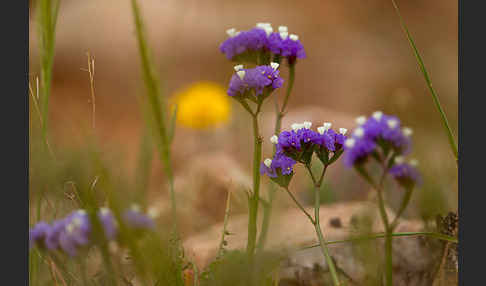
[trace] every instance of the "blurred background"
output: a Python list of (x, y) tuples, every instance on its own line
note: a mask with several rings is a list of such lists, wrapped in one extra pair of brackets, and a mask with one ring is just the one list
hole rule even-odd
[[(158, 67), (164, 95), (175, 101), (193, 85), (200, 82), (210, 82), (212, 87), (201, 92), (220, 94), (224, 92), (233, 72), (233, 66), (217, 48), (227, 37), (225, 30), (234, 27), (238, 30), (252, 29), (256, 22), (270, 22), (275, 27), (287, 24), (290, 33), (297, 33), (306, 50), (307, 58), (299, 61), (296, 67), (296, 79), (283, 128), (288, 128), (292, 122), (313, 121), (315, 126), (329, 120), (336, 127), (354, 128), (354, 118), (378, 110), (399, 116), (404, 124), (413, 128), (414, 151), (412, 155), (419, 160), (425, 184), (414, 195), (407, 216), (429, 219), (457, 208), (457, 169), (439, 116), (390, 1), (386, 0), (303, 1), (146, 0), (140, 1), (150, 44)], [(51, 142), (59, 157), (69, 153), (65, 158), (67, 171), (54, 174), (59, 183), (59, 194), (67, 201), (65, 183), (72, 179), (69, 170), (81, 168), (85, 149), (95, 141), (104, 157), (121, 182), (130, 181), (136, 171), (145, 130), (145, 123), (140, 99), (144, 91), (130, 5), (129, 1), (63, 0), (59, 11), (50, 110)], [(185, 124), (183, 118), (179, 118), (172, 151), (183, 236), (187, 237), (223, 220), (226, 192), (234, 191), (233, 213), (246, 213), (244, 188), (251, 184), (251, 166), (252, 138), (249, 118), (236, 103), (216, 96), (215, 104), (220, 104), (223, 111), (217, 125), (199, 126)], [(453, 129), (457, 135), (458, 109), (458, 6), (457, 1), (408, 0), (397, 2), (420, 51)], [(325, 203), (368, 199), (369, 188), (352, 170), (346, 170), (340, 162), (329, 174), (325, 187)], [(147, 188), (147, 200), (161, 211), (161, 218), (168, 217), (169, 210), (164, 176), (155, 148)], [(32, 82), (39, 73), (37, 29), (35, 11), (31, 8), (30, 39), (30, 78)], [(265, 142), (264, 157), (271, 157), (271, 145), (268, 139), (272, 134), (274, 122), (273, 104), (267, 104), (262, 120)], [(91, 125), (92, 105), (89, 82), (87, 52), (95, 58), (96, 127), (93, 134)], [(35, 149), (31, 149), (31, 193), (43, 187), (36, 183), (49, 173), (41, 160), (36, 160)], [(301, 171), (290, 186), (304, 203), (311, 204), (310, 186)], [(277, 206), (291, 206), (287, 196), (277, 196)], [(390, 200), (401, 195), (398, 187), (390, 183)], [(36, 114), (31, 112), (31, 129), (37, 128)], [(281, 100), (284, 94), (283, 89), (274, 94)], [(198, 109), (202, 103), (198, 100), (191, 108)], [(35, 131), (31, 131), (31, 143), (36, 139)], [(287, 79), (287, 68), (282, 68), (283, 77)]]

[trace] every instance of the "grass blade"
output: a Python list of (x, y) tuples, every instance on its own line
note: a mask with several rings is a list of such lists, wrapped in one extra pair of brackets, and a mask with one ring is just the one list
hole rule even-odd
[(402, 17), (399, 9), (395, 1), (396, 0), (391, 0), (395, 10), (399, 18), (400, 23), (403, 30), (406, 36), (416, 58), (421, 71), (423, 75), (433, 99), (437, 109), (441, 117), (442, 122), (447, 133), (450, 147), (456, 160), (456, 163), (458, 163), (458, 148), (452, 130), (450, 126), (446, 115), (441, 105), (437, 94), (434, 88), (433, 88), (431, 80), (428, 73), (421, 56), (409, 31)]

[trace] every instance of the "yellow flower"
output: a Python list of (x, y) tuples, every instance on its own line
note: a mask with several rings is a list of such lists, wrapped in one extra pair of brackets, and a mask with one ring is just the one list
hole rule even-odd
[(184, 126), (195, 129), (207, 129), (215, 127), (228, 121), (231, 111), (230, 101), (223, 87), (217, 83), (209, 82), (198, 82), (193, 84), (184, 90), (176, 94), (173, 99), (173, 103), (177, 105), (177, 122)]

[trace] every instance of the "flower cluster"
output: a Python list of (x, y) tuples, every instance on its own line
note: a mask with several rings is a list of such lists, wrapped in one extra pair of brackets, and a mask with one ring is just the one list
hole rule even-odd
[(234, 67), (235, 71), (230, 81), (229, 87), (227, 92), (229, 96), (235, 97), (239, 96), (244, 98), (251, 96), (252, 91), (257, 98), (262, 95), (267, 88), (269, 92), (277, 88), (281, 87), (283, 83), (283, 79), (280, 77), (278, 68), (280, 64), (274, 63), (269, 66), (260, 66), (250, 69), (244, 69), (242, 64)]
[(299, 40), (298, 36), (294, 34), (289, 35), (287, 26), (278, 26), (278, 32), (274, 32), (270, 23), (257, 23), (255, 28), (245, 31), (238, 31), (232, 27), (226, 31), (229, 36), (220, 46), (220, 51), (225, 54), (229, 60), (242, 61), (246, 59), (257, 62), (251, 59), (256, 59), (264, 57), (269, 54), (273, 54), (275, 58), (283, 57), (287, 59), (290, 65), (293, 65), (297, 59), (305, 58), (306, 54), (303, 46)]
[(332, 124), (328, 122), (317, 128), (317, 132), (311, 129), (312, 123), (307, 121), (302, 123), (295, 123), (291, 125), (292, 130), (288, 131), (283, 131), (278, 135), (273, 135), (269, 140), (276, 145), (276, 152), (273, 159), (266, 159), (261, 165), (260, 173), (267, 175), (275, 181), (281, 181), (282, 177), (287, 177), (286, 184), (293, 174), (293, 166), (298, 162), (304, 164), (309, 164), (314, 153), (316, 154), (323, 164), (328, 165), (337, 160), (342, 153), (347, 130), (341, 127), (337, 133), (331, 128)]
[(304, 122), (302, 123), (295, 123), (291, 125), (292, 131), (282, 131), (275, 141), (277, 152), (281, 152), (287, 156), (292, 158), (297, 161), (305, 164), (309, 163), (312, 155), (315, 151), (324, 164), (328, 164), (330, 159), (329, 157), (330, 153), (339, 154), (341, 153), (343, 144), (346, 139), (345, 133), (348, 131), (344, 128), (340, 128), (338, 133), (331, 129), (332, 124), (328, 122), (317, 128), (317, 131), (311, 130), (312, 122)]
[(400, 184), (406, 181), (418, 182), (418, 174), (413, 165), (403, 163), (403, 156), (411, 152), (411, 141), (412, 129), (405, 127), (402, 128), (400, 121), (397, 117), (383, 114), (381, 111), (376, 111), (368, 119), (362, 115), (355, 120), (358, 126), (353, 132), (351, 137), (344, 142), (345, 155), (344, 162), (348, 167), (355, 166), (360, 166), (366, 162), (370, 156), (380, 161), (385, 160), (391, 154), (394, 159), (389, 171), (397, 180)]
[(401, 128), (400, 121), (397, 117), (386, 115), (379, 111), (375, 111), (372, 116), (367, 119), (362, 115), (356, 119), (358, 126), (352, 133), (352, 137), (345, 141), (345, 147), (346, 153), (344, 161), (347, 166), (351, 166), (363, 163), (371, 154), (378, 152), (378, 146), (386, 156), (391, 150), (396, 155), (407, 155), (411, 149), (411, 143), (410, 136), (413, 132), (409, 127)]
[[(51, 224), (44, 222), (37, 223), (29, 232), (29, 242), (30, 248), (35, 246), (52, 251), (59, 250), (71, 256), (76, 256), (79, 250), (87, 247), (96, 243), (93, 238), (92, 229), (92, 224), (88, 214), (85, 210), (81, 209), (73, 212), (63, 219), (56, 220)], [(142, 230), (153, 229), (155, 225), (153, 220), (141, 212), (137, 206), (133, 206), (132, 208), (124, 212), (122, 216), (123, 222), (128, 227), (134, 230)], [(109, 241), (117, 239), (118, 231), (118, 224), (112, 212), (107, 208), (100, 208), (97, 214), (97, 216), (102, 227), (104, 235), (104, 239)]]
[(394, 158), (394, 165), (390, 168), (389, 172), (399, 184), (403, 186), (408, 189), (412, 188), (416, 185), (421, 185), (422, 181), (421, 177), (416, 168), (418, 161), (414, 159), (410, 160), (407, 164), (402, 156)]

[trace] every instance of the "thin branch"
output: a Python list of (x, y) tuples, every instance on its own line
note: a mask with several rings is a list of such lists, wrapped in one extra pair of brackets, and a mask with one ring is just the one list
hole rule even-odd
[(315, 220), (312, 217), (304, 208), (298, 201), (295, 197), (290, 191), (287, 186), (285, 189), (289, 195), (299, 208), (309, 219), (312, 223), (313, 224), (315, 224)]

